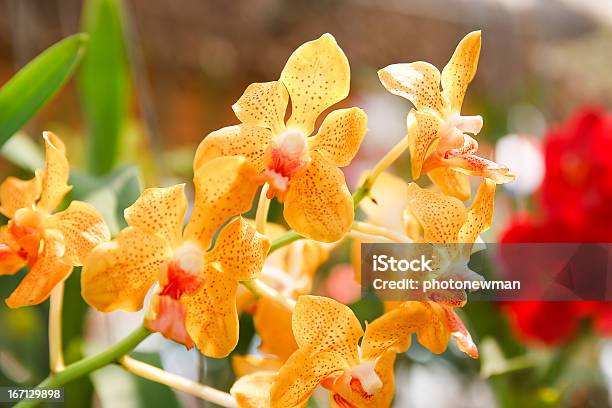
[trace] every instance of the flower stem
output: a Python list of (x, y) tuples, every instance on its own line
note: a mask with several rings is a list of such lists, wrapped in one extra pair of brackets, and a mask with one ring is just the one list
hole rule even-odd
[(64, 282), (59, 282), (52, 291), (50, 297), (49, 322), (49, 344), (50, 370), (53, 374), (62, 371), (65, 367), (63, 355), (62, 340), (62, 309), (64, 289)]
[(271, 200), (267, 196), (269, 186), (266, 182), (261, 190), (256, 213), (256, 231), (262, 234), (265, 234), (265, 229), (267, 221), (270, 204)]
[(292, 311), (295, 307), (296, 301), (283, 295), (275, 289), (269, 286), (258, 279), (254, 279), (247, 281), (241, 281), (241, 283), (251, 291), (255, 296), (259, 298), (265, 297), (271, 299), (278, 304), (286, 308), (287, 310)]
[[(114, 362), (132, 350), (147, 337), (151, 332), (142, 325), (122, 340), (99, 353), (85, 358), (67, 366), (63, 371), (52, 374), (39, 384), (36, 388), (57, 388)], [(22, 401), (15, 405), (15, 408), (37, 407), (42, 401)]]
[(175, 374), (166, 371), (159, 368), (134, 359), (128, 356), (124, 356), (119, 361), (122, 366), (128, 371), (143, 378), (156, 382), (197, 397), (223, 407), (234, 408), (238, 406), (234, 398), (228, 393), (216, 389), (190, 380)]
[[(380, 175), (384, 171), (395, 162), (408, 147), (408, 137), (404, 137), (379, 161), (353, 194), (353, 199), (354, 207), (357, 208), (360, 202), (369, 195), (371, 189), (376, 180)], [(297, 240), (304, 238), (294, 231), (289, 231), (272, 242), (270, 253)]]

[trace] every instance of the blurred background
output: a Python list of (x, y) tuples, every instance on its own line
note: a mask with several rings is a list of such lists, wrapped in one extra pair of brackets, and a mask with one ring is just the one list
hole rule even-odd
[[(484, 127), (478, 138), (482, 155), (509, 166), (518, 177), (517, 182), (498, 191), (493, 228), (484, 235), (488, 242), (612, 242), (612, 149), (612, 82), (612, 2), (608, 0), (382, 0), (238, 1), (0, 0), (0, 83), (4, 83), (22, 67), (54, 43), (80, 30), (90, 33), (88, 49), (73, 79), (1, 149), (0, 176), (29, 174), (40, 162), (40, 132), (51, 129), (67, 143), (75, 187), (74, 196), (114, 203), (105, 214), (117, 230), (122, 224), (121, 210), (138, 196), (135, 186), (166, 185), (191, 180), (191, 162), (197, 145), (208, 132), (238, 122), (230, 108), (249, 83), (276, 80), (293, 49), (330, 31), (351, 61), (351, 96), (336, 107), (361, 106), (369, 115), (369, 130), (357, 159), (344, 171), (352, 191), (362, 171), (368, 169), (405, 134), (405, 117), (411, 106), (407, 101), (385, 92), (375, 72), (388, 64), (424, 60), (442, 69), (462, 36), (475, 29), (483, 30), (483, 45), (478, 72), (466, 96), (462, 113), (483, 115)], [(453, 344), (442, 356), (435, 356), (416, 343), (397, 363), (395, 407), (605, 407), (611, 405), (612, 375), (612, 314), (605, 303), (496, 304), (473, 301), (461, 313), (480, 350), (481, 360), (466, 359)], [(0, 303), (0, 385), (35, 384), (47, 375), (46, 305), (10, 311)], [(132, 376), (113, 366), (66, 387), (66, 407), (198, 407), (211, 405)], [(67, 281), (64, 336), (68, 363), (117, 340), (142, 321), (142, 315), (125, 313), (99, 314), (89, 310), (80, 298), (78, 271)], [(226, 390), (234, 380), (230, 361), (205, 358), (154, 335), (138, 349), (138, 358)], [(352, 283), (350, 245), (342, 245), (319, 270), (315, 292), (348, 302), (361, 319), (370, 320), (382, 312), (381, 304), (371, 299), (360, 300), (359, 286)], [(241, 317), (241, 340), (235, 353), (244, 354), (257, 348), (251, 316)], [(22, 275), (2, 279), (0, 294), (6, 298)], [(409, 180), (407, 157), (394, 168), (395, 174)], [(274, 204), (271, 216), (280, 221), (280, 207)]]

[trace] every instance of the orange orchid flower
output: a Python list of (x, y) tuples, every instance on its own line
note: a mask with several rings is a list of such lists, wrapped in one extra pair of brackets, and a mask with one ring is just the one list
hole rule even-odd
[[(252, 311), (255, 329), (261, 340), (259, 351), (264, 355), (260, 356), (251, 355), (241, 356), (237, 355), (233, 357), (232, 364), (236, 375), (240, 377), (258, 371), (277, 371), (282, 365), (298, 347), (293, 336), (291, 324), (292, 314), (287, 308), (280, 305), (273, 300), (265, 297), (253, 300), (251, 292), (245, 292), (241, 296), (250, 298), (238, 303), (251, 304), (248, 308)], [(328, 257), (329, 251), (325, 244), (310, 240), (299, 240), (279, 249), (268, 256), (265, 262), (259, 279), (275, 289), (284, 296), (293, 299), (311, 292), (314, 275), (317, 269)], [(279, 224), (267, 223), (265, 229), (266, 236), (273, 240), (287, 231)]]
[(65, 155), (65, 146), (57, 136), (49, 132), (44, 132), (46, 161), (44, 170), (37, 170), (32, 180), (22, 180), (12, 177), (7, 178), (0, 187), (0, 212), (10, 219), (8, 224), (0, 229), (0, 275), (12, 275), (25, 266), (29, 267), (29, 272), (6, 301), (7, 305), (12, 308), (38, 304), (47, 299), (54, 287), (69, 276), (74, 266), (80, 266), (91, 250), (98, 244), (110, 240), (110, 232), (99, 212), (92, 205), (74, 200), (66, 210), (53, 214), (71, 188), (68, 184), (69, 165)]
[(247, 221), (239, 216), (221, 228), (213, 248), (209, 249), (215, 232), (228, 219), (250, 209), (257, 187), (252, 179), (257, 175), (244, 157), (221, 157), (200, 166), (194, 178), (195, 190), (195, 203), (188, 225), (182, 229), (187, 206), (183, 185), (146, 189), (135, 203), (124, 211), (128, 226), (112, 241), (97, 247), (87, 259), (82, 276), (82, 295), (86, 301), (97, 309), (106, 312), (118, 309), (133, 311), (141, 309), (148, 290), (157, 282), (160, 290), (153, 297), (146, 320), (147, 327), (189, 347), (196, 345), (205, 355), (218, 358), (228, 356), (238, 341), (238, 318), (236, 308), (236, 293), (239, 281), (253, 279), (260, 271), (270, 246), (270, 240), (258, 233)]
[(477, 135), (482, 127), (483, 121), (481, 116), (461, 116), (461, 108), (466, 91), (476, 72), (481, 48), (481, 31), (475, 31), (468, 34), (462, 39), (441, 75), (437, 68), (426, 62), (418, 62), (390, 65), (379, 71), (380, 80), (387, 90), (412, 102), (416, 109), (410, 111), (407, 122), (413, 179), (417, 180), (422, 172), (427, 173), (431, 180), (444, 192), (465, 201), (470, 197), (468, 175), (486, 177), (498, 183), (507, 183), (514, 179), (508, 168), (476, 155), (479, 143), (470, 135)]
[[(284, 205), (284, 217), (292, 229), (308, 238), (326, 242), (338, 241), (349, 230), (354, 218), (353, 202), (340, 167), (348, 166), (358, 150), (367, 128), (367, 117), (360, 108), (336, 109), (324, 119), (317, 133), (312, 136), (317, 118), (328, 108), (347, 97), (350, 85), (350, 70), (347, 58), (331, 34), (325, 34), (319, 38), (301, 45), (289, 58), (278, 81), (251, 84), (232, 107), (241, 124), (220, 129), (208, 135), (199, 146), (194, 164), (195, 169), (215, 157), (240, 155), (246, 157), (259, 173), (259, 180), (269, 184), (268, 198), (277, 197)], [(285, 117), (289, 100), (291, 100), (291, 115), (285, 123)]]
[[(241, 408), (261, 407), (282, 408), (304, 407), (317, 386), (321, 385), (329, 390), (332, 406), (344, 408), (365, 407), (388, 407), (393, 399), (394, 385), (393, 367), (397, 351), (405, 350), (405, 342), (402, 338), (387, 339), (385, 334), (369, 328), (364, 332), (358, 320), (348, 307), (328, 298), (313, 296), (302, 296), (298, 299), (292, 320), (293, 332), (298, 348), (277, 373), (269, 372), (261, 372), (243, 377), (234, 384), (231, 391)], [(360, 348), (358, 343), (363, 336)]]
[[(464, 244), (459, 246), (449, 246), (451, 261), (463, 266), (468, 273), (466, 256), (471, 250), (472, 245), (481, 233), (490, 227), (492, 221), (495, 189), (495, 182), (484, 178), (472, 203), (468, 208), (457, 198), (423, 188), (414, 183), (407, 183), (398, 177), (383, 172), (372, 188), (372, 195), (377, 204), (365, 200), (361, 205), (370, 223), (388, 228), (402, 224), (403, 217), (403, 232), (415, 242), (441, 244)], [(404, 333), (396, 335), (410, 340), (410, 333), (416, 333), (419, 343), (434, 353), (444, 352), (451, 337), (455, 338), (460, 349), (473, 358), (478, 358), (478, 350), (466, 328), (453, 308), (465, 305), (465, 293), (451, 293), (436, 293), (436, 301), (385, 302), (386, 313), (369, 326), (380, 326), (380, 333), (386, 332), (385, 326)], [(407, 208), (401, 209), (392, 198), (394, 192), (404, 192), (399, 199)], [(354, 264), (359, 266), (360, 260), (359, 254), (353, 253)], [(353, 247), (353, 251), (357, 252), (358, 248)], [(355, 276), (359, 282), (361, 276)]]

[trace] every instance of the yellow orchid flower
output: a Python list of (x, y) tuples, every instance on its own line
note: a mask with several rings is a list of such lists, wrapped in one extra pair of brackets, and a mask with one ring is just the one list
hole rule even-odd
[(387, 90), (412, 102), (416, 109), (410, 111), (407, 122), (410, 153), (413, 179), (417, 180), (422, 172), (427, 173), (432, 181), (444, 192), (465, 201), (470, 197), (468, 175), (486, 177), (498, 183), (507, 183), (514, 179), (508, 168), (477, 156), (478, 144), (475, 139), (467, 134), (477, 135), (480, 131), (483, 123), (482, 116), (461, 116), (461, 108), (466, 91), (476, 72), (481, 48), (481, 31), (475, 31), (466, 35), (461, 41), (441, 74), (435, 66), (425, 62), (418, 62), (389, 65), (379, 71), (380, 80)]
[(195, 190), (195, 204), (188, 224), (183, 230), (183, 225), (187, 204), (183, 185), (146, 189), (135, 203), (124, 211), (128, 226), (112, 241), (97, 247), (87, 259), (82, 275), (82, 295), (86, 301), (97, 309), (106, 312), (118, 309), (133, 311), (141, 309), (147, 292), (157, 281), (160, 291), (154, 296), (146, 322), (148, 327), (189, 347), (195, 345), (206, 355), (212, 357), (224, 357), (232, 351), (238, 340), (238, 318), (236, 308), (236, 293), (239, 281), (253, 279), (260, 271), (270, 246), (269, 239), (261, 235), (243, 218), (238, 217), (221, 228), (213, 248), (209, 249), (214, 234), (227, 219), (247, 211), (258, 188), (252, 180), (257, 175), (244, 157), (221, 157), (200, 166), (194, 178)]
[[(402, 213), (404, 219), (403, 230), (414, 242), (444, 244), (454, 243), (469, 244), (474, 243), (479, 235), (489, 227), (492, 221), (495, 187), (495, 182), (484, 178), (470, 207), (466, 208), (462, 202), (456, 198), (423, 188), (414, 183), (407, 183), (399, 178), (383, 172), (372, 188), (372, 196), (377, 203), (364, 201), (361, 205), (370, 223), (388, 228), (392, 228), (402, 224)], [(439, 353), (444, 352), (451, 337), (455, 338), (460, 349), (473, 358), (478, 358), (478, 351), (469, 333), (453, 308), (465, 304), (465, 294), (453, 292), (443, 297), (443, 293), (438, 294), (436, 301), (385, 302), (386, 313), (369, 326), (379, 333), (384, 333), (394, 339), (406, 339), (408, 349), (411, 333), (416, 333), (418, 341), (432, 352)], [(390, 199), (395, 192), (403, 192), (400, 196), (400, 201), (407, 207), (402, 210)], [(353, 260), (355, 265), (360, 266), (359, 248), (353, 247)], [(464, 250), (453, 255), (462, 256), (469, 252), (471, 245), (465, 245)], [(358, 274), (355, 279), (360, 280)]]
[(27, 265), (31, 270), (5, 302), (12, 308), (38, 304), (47, 299), (54, 287), (68, 277), (74, 266), (80, 266), (91, 250), (98, 244), (110, 240), (110, 232), (102, 217), (94, 207), (84, 202), (73, 201), (66, 210), (53, 214), (71, 188), (67, 183), (69, 175), (69, 165), (65, 155), (65, 146), (57, 136), (50, 132), (44, 132), (46, 162), (44, 170), (37, 170), (33, 179), (25, 181), (12, 177), (7, 178), (0, 187), (0, 212), (10, 219), (8, 224), (0, 229), (0, 275), (11, 275)]
[[(354, 217), (353, 202), (340, 167), (347, 166), (358, 151), (367, 127), (367, 115), (359, 108), (340, 109), (330, 113), (323, 121), (317, 133), (312, 136), (317, 118), (328, 108), (345, 98), (349, 94), (350, 72), (348, 60), (331, 34), (325, 34), (319, 38), (301, 45), (289, 58), (278, 81), (251, 84), (232, 108), (242, 124), (226, 127), (211, 133), (202, 141), (197, 151), (194, 165), (195, 169), (215, 157), (239, 155), (247, 157), (260, 174), (259, 181), (269, 183), (268, 198), (276, 197), (284, 203), (284, 217), (291, 228), (304, 236), (318, 241), (331, 242), (339, 240), (349, 230)], [(285, 117), (289, 99), (291, 100), (291, 115), (285, 124)]]
[[(291, 311), (269, 298), (252, 299), (251, 291), (241, 295), (251, 299), (238, 302), (244, 304), (250, 303), (255, 328), (261, 340), (259, 351), (265, 356), (234, 356), (232, 363), (236, 375), (240, 377), (258, 371), (277, 371), (282, 365), (298, 347), (293, 337), (291, 325)], [(259, 279), (275, 289), (288, 298), (296, 299), (301, 295), (310, 293), (315, 272), (320, 265), (328, 258), (329, 252), (325, 245), (311, 240), (299, 240), (274, 252), (267, 257), (260, 275)], [(285, 228), (277, 224), (267, 223), (264, 231), (270, 239), (274, 239), (286, 232)]]
[[(317, 386), (321, 385), (329, 390), (332, 406), (345, 408), (358, 407), (388, 407), (393, 399), (394, 385), (393, 366), (396, 354), (403, 346), (401, 338), (394, 342), (383, 341), (385, 335), (374, 330), (367, 330), (365, 336), (359, 321), (348, 307), (328, 298), (313, 296), (302, 296), (298, 299), (292, 320), (293, 333), (299, 347), (277, 373), (263, 372), (245, 376), (236, 382), (231, 391), (241, 407), (257, 407), (286, 408), (301, 407), (305, 405)], [(361, 351), (359, 347), (359, 341), (362, 336)]]

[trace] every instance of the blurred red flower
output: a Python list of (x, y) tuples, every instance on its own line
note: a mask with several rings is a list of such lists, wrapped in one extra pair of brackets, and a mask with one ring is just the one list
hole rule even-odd
[[(570, 242), (612, 242), (612, 160), (610, 156), (612, 149), (612, 115), (607, 115), (597, 108), (586, 108), (576, 114), (565, 123), (549, 131), (544, 142), (546, 172), (539, 196), (541, 211), (537, 217), (523, 214), (516, 216), (502, 234), (501, 242), (539, 243)], [(504, 307), (518, 336), (525, 342), (537, 342), (548, 345), (559, 345), (571, 339), (579, 328), (579, 321), (586, 317), (592, 318), (594, 327), (601, 335), (612, 334), (612, 303), (604, 302), (507, 302)]]

